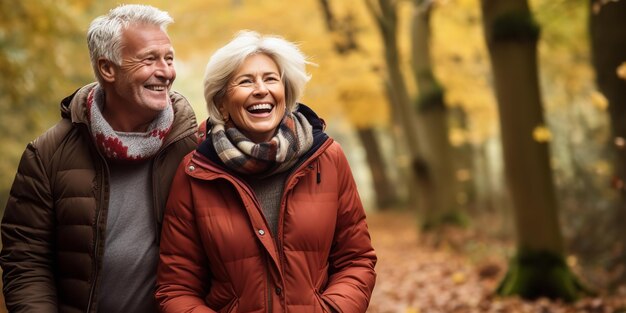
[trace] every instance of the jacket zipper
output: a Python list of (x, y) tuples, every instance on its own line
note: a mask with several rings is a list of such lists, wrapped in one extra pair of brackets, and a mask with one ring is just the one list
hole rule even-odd
[[(263, 218), (266, 225), (269, 225), (262, 211), (261, 206), (251, 187), (244, 181), (238, 178), (229, 175), (226, 179), (231, 181), (231, 183), (235, 184), (239, 184), (252, 200), (257, 209), (261, 211), (261, 215)], [(273, 312), (273, 305), (272, 296), (273, 286), (270, 271), (271, 258), (266, 252), (266, 267), (265, 265), (266, 273), (267, 295), (267, 302), (268, 312)], [(282, 267), (282, 263), (283, 261), (281, 257), (280, 248), (277, 247), (278, 251), (277, 250), (281, 264), (278, 265)], [(276, 242), (278, 246), (279, 241), (277, 237)]]
[[(92, 309), (93, 299), (98, 280), (98, 256), (100, 251), (99, 247), (100, 235), (100, 220), (105, 202), (104, 201), (104, 192), (100, 190), (100, 206), (98, 206), (95, 223), (95, 233), (94, 250), (93, 273), (94, 273), (93, 280), (90, 291), (86, 313), (90, 313)], [(103, 169), (100, 181), (100, 188), (104, 188), (105, 180), (105, 175), (108, 176), (110, 175), (108, 165), (102, 154), (100, 152), (96, 146), (96, 150), (100, 158), (101, 162), (101, 168)], [(106, 206), (108, 207), (108, 200), (107, 198)], [(92, 135), (88, 132), (90, 137)]]
[[(272, 261), (270, 256), (266, 252), (266, 267), (265, 265), (266, 272), (267, 294), (267, 302), (268, 312), (272, 313), (273, 309), (272, 292), (273, 288), (270, 265)], [(235, 177), (232, 177), (234, 183), (241, 185), (248, 195), (253, 201), (257, 209), (261, 211), (261, 215), (263, 218), (266, 225), (269, 225), (262, 211), (261, 206), (251, 187), (244, 181)], [(280, 248), (277, 247), (278, 251), (279, 257), (281, 264), (278, 265), (282, 267), (282, 260), (280, 257)], [(276, 242), (278, 245), (279, 240), (276, 238)], [(268, 229), (268, 233), (270, 233), (269, 228)]]
[[(283, 211), (286, 210), (286, 202), (287, 194), (291, 192), (295, 186), (299, 178), (305, 175), (303, 171), (304, 167), (309, 167), (310, 170), (314, 161), (317, 162), (317, 167), (316, 180), (319, 185), (321, 179), (320, 164), (319, 158), (321, 154), (315, 153), (297, 167), (288, 177), (285, 182), (285, 187), (281, 199), (281, 204), (279, 217), (278, 232), (276, 235), (276, 241), (281, 269), (284, 272), (283, 268), (284, 264), (283, 238), (284, 230), (283, 232), (284, 215)], [(332, 141), (327, 141), (322, 144), (318, 150), (325, 150)], [(270, 297), (272, 291), (270, 287), (269, 293)]]

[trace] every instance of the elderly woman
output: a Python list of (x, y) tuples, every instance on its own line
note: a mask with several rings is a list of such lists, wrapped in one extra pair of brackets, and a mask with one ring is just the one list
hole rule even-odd
[(279, 37), (261, 36), (254, 32), (242, 32), (209, 59), (204, 80), (204, 92), (209, 114), (205, 141), (184, 159), (174, 179), (164, 218), (156, 297), (163, 312), (365, 312), (374, 286), (376, 257), (372, 247), (361, 202), (346, 158), (339, 145), (323, 132), (324, 123), (311, 109), (297, 102), (309, 77), (305, 70), (306, 58), (295, 45)]

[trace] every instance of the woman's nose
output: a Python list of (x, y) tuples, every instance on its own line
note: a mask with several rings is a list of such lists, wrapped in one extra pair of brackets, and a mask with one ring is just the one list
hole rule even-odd
[(260, 82), (255, 83), (254, 94), (257, 95), (265, 95), (268, 91), (266, 84), (262, 81), (258, 81)]

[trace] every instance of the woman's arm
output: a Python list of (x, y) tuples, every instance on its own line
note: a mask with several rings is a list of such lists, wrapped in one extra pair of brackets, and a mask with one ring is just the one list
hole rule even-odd
[(376, 274), (374, 270), (377, 259), (372, 245), (365, 218), (365, 213), (347, 160), (341, 148), (336, 145), (336, 158), (339, 192), (339, 204), (337, 221), (332, 249), (329, 256), (329, 280), (322, 297), (335, 311), (346, 313), (357, 313), (366, 311), (375, 284)]

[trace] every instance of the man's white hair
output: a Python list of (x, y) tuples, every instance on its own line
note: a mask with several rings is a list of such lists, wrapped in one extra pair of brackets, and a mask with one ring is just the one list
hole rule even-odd
[(151, 6), (147, 5), (127, 4), (129, 5), (121, 5), (109, 11), (107, 15), (100, 16), (93, 20), (87, 33), (87, 40), (91, 62), (94, 72), (98, 81), (102, 84), (102, 78), (98, 70), (98, 59), (103, 58), (111, 61), (117, 65), (121, 65), (122, 31), (127, 27), (133, 24), (145, 24), (158, 26), (166, 32), (167, 26), (174, 21), (168, 13)]

